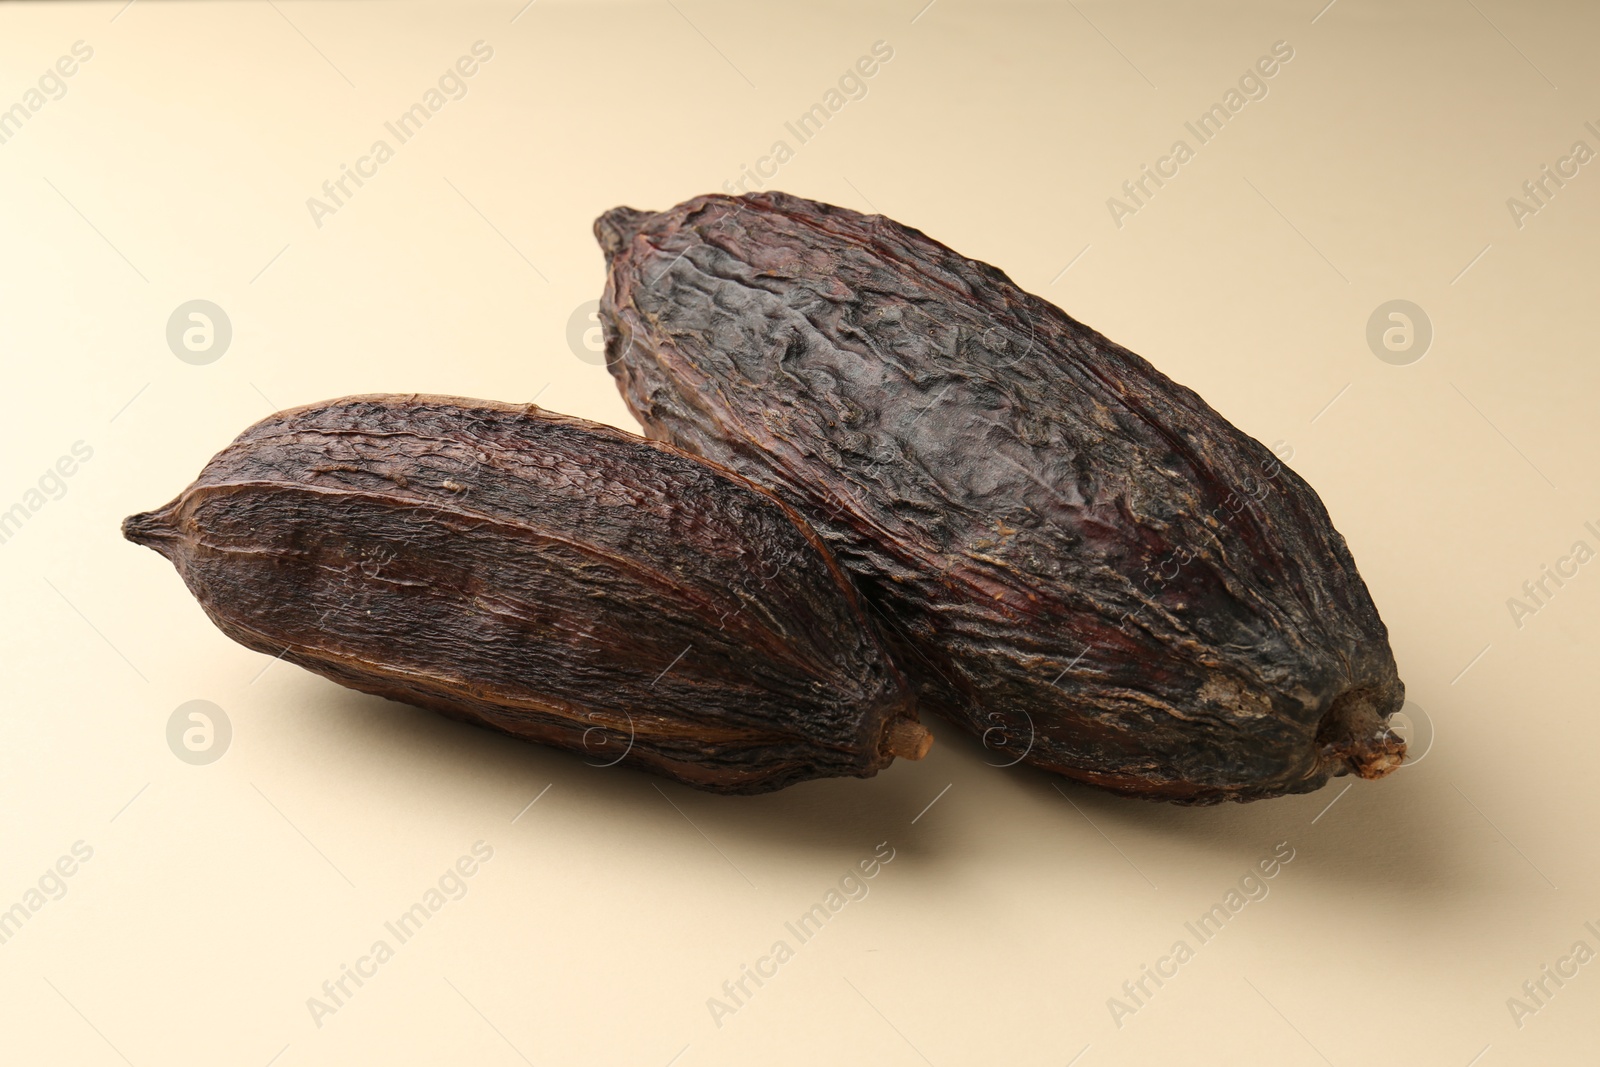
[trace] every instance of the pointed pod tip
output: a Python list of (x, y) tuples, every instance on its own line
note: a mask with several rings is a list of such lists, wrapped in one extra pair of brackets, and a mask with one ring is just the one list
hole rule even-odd
[(620, 206), (607, 211), (594, 221), (594, 233), (605, 254), (608, 262), (623, 250), (642, 227), (645, 220), (654, 213)]
[(122, 521), (121, 528), (122, 535), (131, 542), (160, 551), (164, 543), (175, 537), (176, 531), (169, 519), (169, 510), (164, 508), (156, 511), (140, 513), (129, 516)]

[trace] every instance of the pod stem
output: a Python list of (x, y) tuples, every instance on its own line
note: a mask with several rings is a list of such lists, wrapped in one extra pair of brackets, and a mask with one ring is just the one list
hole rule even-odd
[(1372, 704), (1368, 693), (1358, 690), (1340, 696), (1325, 716), (1319, 730), (1318, 741), (1324, 759), (1341, 762), (1361, 778), (1370, 780), (1384, 777), (1403, 764), (1406, 752), (1405, 740), (1388, 728), (1386, 715), (1380, 715)]
[(890, 725), (884, 740), (884, 750), (894, 757), (915, 761), (925, 757), (933, 744), (933, 735), (921, 723), (914, 720), (901, 718), (896, 720)]

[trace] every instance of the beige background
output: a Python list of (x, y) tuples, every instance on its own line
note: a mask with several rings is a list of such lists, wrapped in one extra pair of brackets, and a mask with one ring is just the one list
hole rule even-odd
[[(1581, 940), (1600, 951), (1600, 868), (1594, 848), (1599, 563), (1584, 567), (1518, 628), (1506, 602), (1600, 523), (1593, 318), (1600, 164), (1587, 165), (1519, 228), (1505, 202), (1600, 124), (1592, 5), (1471, 2), (1049, 3), (738, 4), (691, 0), (598, 5), (278, 3), (4, 5), (0, 14), (0, 109), (82, 39), (94, 55), (0, 150), (0, 334), (9, 403), (0, 426), (0, 510), (20, 501), (78, 440), (94, 453), (0, 550), (5, 742), (0, 748), (0, 909), (17, 902), (79, 840), (94, 853), (0, 950), (0, 1059), (81, 1064), (1018, 1064), (1568, 1064), (1594, 1062), (1600, 965), (1585, 966), (1519, 1027), (1506, 1001)], [(1382, 782), (1246, 806), (1193, 811), (1117, 799), (1016, 768), (944, 727), (927, 761), (755, 799), (721, 799), (505, 739), (351, 692), (232, 644), (210, 625), (164, 560), (118, 539), (120, 517), (167, 501), (236, 433), (276, 408), (352, 392), (413, 390), (520, 400), (633, 428), (607, 374), (568, 323), (604, 280), (590, 220), (616, 203), (659, 209), (735, 178), (880, 39), (895, 54), (768, 185), (904, 220), (1007, 273), (1155, 362), (1264, 442), (1285, 442), (1347, 537), (1392, 632), (1423, 760)], [(1119, 228), (1105, 203), (1281, 39), (1295, 55), (1221, 133)], [(320, 229), (305, 204), (480, 39), (494, 57)], [(494, 858), (320, 1028), (306, 1004), (480, 839)], [(735, 1014), (715, 1023), (707, 1003), (883, 841), (895, 858)], [(1404, 367), (1379, 361), (1364, 340), (1368, 315), (1391, 298), (1417, 302), (1436, 332), (1425, 358)], [(163, 336), (174, 307), (200, 297), (225, 308), (235, 336), (216, 363), (180, 362)], [(193, 698), (225, 708), (234, 736), (221, 760), (191, 767), (168, 751), (167, 719)], [(1186, 930), (1281, 841), (1295, 857), (1208, 945)], [(1184, 938), (1197, 951), (1135, 1014), (1115, 1020), (1107, 1002)]]

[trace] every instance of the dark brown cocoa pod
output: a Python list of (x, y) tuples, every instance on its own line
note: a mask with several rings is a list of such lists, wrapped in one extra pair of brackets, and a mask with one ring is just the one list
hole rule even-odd
[(417, 394), (349, 397), (281, 412), (244, 431), (172, 504), (124, 520), (124, 534), (171, 559), (209, 616), (231, 638), (358, 690), (421, 706), (530, 740), (588, 754), (590, 764), (627, 763), (715, 793), (760, 793), (817, 776), (872, 776), (896, 755), (921, 756), (930, 737), (915, 721), (909, 693), (828, 550), (786, 504), (732, 472), (619, 430), (526, 407)]
[(600, 310), (610, 370), (648, 434), (744, 473), (798, 506), (909, 649), (899, 662), (919, 682), (924, 700), (1016, 758), (1125, 794), (1201, 804), (1309, 791), (1346, 772), (1377, 778), (1400, 764), (1405, 746), (1385, 725), (1404, 700), (1384, 625), (1317, 493), (1258, 442), (1144, 360), (1013, 284), (1004, 274), (892, 221), (773, 192), (698, 198), (656, 214), (618, 207), (595, 222), (609, 271)]

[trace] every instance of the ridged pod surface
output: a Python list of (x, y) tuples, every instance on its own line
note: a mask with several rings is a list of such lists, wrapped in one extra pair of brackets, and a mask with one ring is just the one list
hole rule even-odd
[(1017, 287), (1005, 274), (892, 221), (775, 192), (700, 197), (658, 214), (618, 207), (595, 222), (609, 271), (600, 311), (609, 367), (646, 433), (745, 474), (793, 503), (825, 539), (882, 617), (925, 701), (1016, 759), (1127, 794), (1199, 804), (1309, 791), (1346, 772), (1377, 778), (1400, 764), (1405, 746), (1385, 725), (1404, 699), (1384, 624), (1318, 495), (1266, 448), (1141, 358)]
[(528, 407), (417, 394), (348, 397), (281, 412), (251, 427), (207, 464), (195, 483), (164, 508), (125, 519), (124, 535), (167, 556), (213, 621), (231, 638), (346, 685), (587, 755), (591, 765), (633, 765), (717, 793), (759, 793), (818, 776), (871, 776), (897, 754), (921, 756), (928, 736), (915, 721), (909, 693), (830, 553), (787, 505), (734, 473), (622, 431)]

